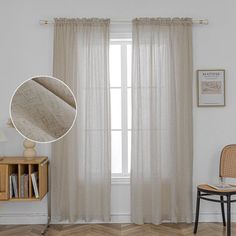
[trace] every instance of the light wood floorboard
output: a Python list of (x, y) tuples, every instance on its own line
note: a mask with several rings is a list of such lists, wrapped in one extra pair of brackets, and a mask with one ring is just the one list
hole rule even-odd
[[(139, 225), (129, 224), (83, 224), (85, 225), (77, 224), (72, 225), (50, 225), (50, 226), (44, 236), (193, 236), (193, 224), (163, 224), (158, 226), (150, 224)], [(0, 225), (0, 236), (35, 236), (40, 235), (41, 230), (44, 228), (44, 225)], [(200, 223), (196, 236), (226, 236), (226, 228), (219, 223)], [(232, 224), (232, 236), (236, 234), (236, 224)]]

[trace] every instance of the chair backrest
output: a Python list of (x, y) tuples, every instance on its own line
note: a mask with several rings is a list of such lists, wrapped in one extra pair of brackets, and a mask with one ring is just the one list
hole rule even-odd
[(220, 164), (220, 177), (223, 177), (236, 178), (236, 144), (230, 144), (232, 145), (225, 146), (222, 151), (221, 153)]

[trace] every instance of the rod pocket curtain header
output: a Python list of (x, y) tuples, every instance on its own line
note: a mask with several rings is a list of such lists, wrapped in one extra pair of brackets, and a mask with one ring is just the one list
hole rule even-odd
[(56, 25), (73, 24), (80, 24), (84, 26), (87, 25), (109, 25), (110, 23), (110, 19), (94, 18), (54, 18), (54, 23), (55, 21)]
[(192, 18), (136, 18), (132, 21), (136, 26), (137, 24), (144, 25), (192, 25), (193, 23), (193, 22)]

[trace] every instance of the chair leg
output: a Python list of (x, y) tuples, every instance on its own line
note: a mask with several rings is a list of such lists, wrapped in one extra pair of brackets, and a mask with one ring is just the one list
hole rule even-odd
[(196, 211), (195, 219), (194, 234), (198, 233), (197, 232), (199, 217), (200, 203), (200, 192), (198, 189), (197, 196)]
[(227, 236), (231, 236), (231, 195), (229, 195), (231, 194), (227, 195)]
[(222, 196), (220, 196), (221, 203), (221, 207), (222, 215), (223, 226), (226, 226), (225, 215), (224, 204), (223, 200), (224, 202), (224, 197)]

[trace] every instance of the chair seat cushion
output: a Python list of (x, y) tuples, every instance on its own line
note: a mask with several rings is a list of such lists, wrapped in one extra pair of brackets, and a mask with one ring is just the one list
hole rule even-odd
[(206, 184), (202, 184), (197, 186), (198, 190), (205, 192), (209, 192), (220, 193), (236, 193), (236, 185), (234, 189), (218, 190)]

